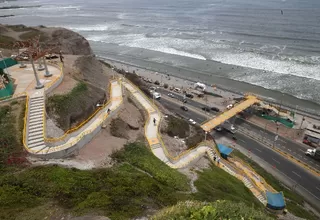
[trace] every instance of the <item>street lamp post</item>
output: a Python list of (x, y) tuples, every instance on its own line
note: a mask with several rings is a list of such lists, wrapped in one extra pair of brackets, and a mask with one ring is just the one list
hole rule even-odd
[(206, 142), (207, 134), (209, 132), (205, 131), (205, 140)]
[(49, 71), (47, 66), (45, 57), (43, 57), (43, 61), (45, 68), (45, 75), (43, 76), (47, 77), (51, 77), (52, 75)]
[(40, 83), (36, 70), (34, 63), (34, 61), (32, 57), (32, 54), (30, 54), (30, 59), (31, 63), (34, 73), (36, 81), (36, 87), (34, 88), (39, 89), (40, 89), (44, 87), (44, 85)]

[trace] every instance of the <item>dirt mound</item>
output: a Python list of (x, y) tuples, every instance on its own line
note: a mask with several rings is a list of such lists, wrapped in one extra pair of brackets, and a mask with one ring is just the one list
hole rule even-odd
[(96, 59), (96, 57), (92, 55), (87, 55), (89, 56), (82, 56), (78, 58), (75, 62), (74, 66), (76, 70), (79, 74), (75, 77), (77, 77), (96, 86), (100, 88), (106, 89), (108, 86), (109, 80), (109, 76), (107, 73), (107, 67), (103, 66), (101, 62), (100, 61)]

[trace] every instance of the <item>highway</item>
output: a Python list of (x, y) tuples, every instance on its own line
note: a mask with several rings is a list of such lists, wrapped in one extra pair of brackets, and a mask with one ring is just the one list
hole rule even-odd
[[(280, 150), (285, 152), (300, 160), (316, 169), (320, 170), (320, 161), (317, 161), (305, 155), (305, 151), (309, 148), (307, 145), (300, 144), (285, 138), (279, 136), (277, 141), (275, 143), (275, 147), (279, 148)], [(267, 141), (273, 145), (275, 138), (276, 134), (270, 131), (264, 129), (260, 127), (241, 118), (235, 117), (234, 122), (235, 125), (249, 131), (253, 134), (258, 137), (263, 137)], [(204, 112), (201, 108), (207, 105), (198, 102), (191, 99), (187, 98), (188, 101), (186, 105), (187, 106), (189, 105)], [(160, 94), (167, 96), (167, 94), (172, 92), (162, 88), (157, 89), (162, 93)], [(181, 100), (183, 99), (183, 95), (174, 93), (174, 99)], [(210, 116), (213, 117), (215, 116), (216, 112), (210, 111)], [(188, 114), (190, 118), (194, 119), (196, 122), (201, 121), (197, 118), (193, 118)], [(203, 121), (208, 119), (203, 117)], [(214, 106), (206, 106), (210, 108)], [(177, 102), (181, 103), (182, 106), (182, 102)]]
[[(246, 149), (259, 157), (270, 165), (274, 167), (280, 171), (286, 176), (293, 180), (292, 185), (297, 184), (302, 187), (314, 198), (320, 202), (320, 179), (299, 166), (283, 157), (276, 152), (260, 143), (253, 140), (240, 133), (236, 133), (235, 136), (237, 139), (237, 143)], [(183, 103), (164, 97), (159, 101), (163, 106), (172, 111), (186, 118), (190, 118), (194, 119), (197, 123), (201, 123), (207, 119), (203, 114), (189, 109), (189, 111), (183, 111), (180, 107)], [(212, 135), (223, 135), (231, 139), (232, 134), (226, 132), (220, 133), (216, 132), (216, 133)], [(189, 104), (192, 102), (190, 100)]]

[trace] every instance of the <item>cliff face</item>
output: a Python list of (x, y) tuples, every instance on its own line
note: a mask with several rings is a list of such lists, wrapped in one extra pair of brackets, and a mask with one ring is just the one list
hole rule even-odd
[[(77, 33), (67, 29), (63, 28), (45, 28), (45, 32), (49, 35), (49, 39), (46, 41), (47, 45), (52, 45), (58, 47), (54, 50), (58, 50), (61, 49), (63, 53), (73, 55), (91, 55), (92, 51), (89, 43), (84, 37)], [(59, 51), (54, 51), (57, 52)]]
[[(0, 23), (0, 48), (6, 48), (6, 46), (1, 44), (9, 44), (15, 41), (22, 40), (26, 40), (40, 35), (40, 42), (44, 45), (46, 45), (54, 48), (53, 52), (57, 53), (61, 50), (64, 54), (77, 55), (90, 55), (93, 53), (90, 46), (89, 42), (85, 38), (79, 34), (70, 30), (63, 28), (54, 28), (41, 26), (35, 27), (27, 27), (23, 25), (1, 25)], [(7, 46), (8, 49), (11, 48)]]

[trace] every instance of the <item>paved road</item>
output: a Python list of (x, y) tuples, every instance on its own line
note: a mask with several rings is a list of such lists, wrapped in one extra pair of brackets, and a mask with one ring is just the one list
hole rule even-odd
[[(277, 141), (275, 142), (275, 146), (281, 150), (291, 155), (316, 169), (320, 170), (320, 161), (315, 160), (309, 157), (305, 156), (305, 151), (310, 147), (299, 144), (294, 141), (284, 138), (279, 136)], [(255, 135), (264, 137), (268, 142), (273, 143), (275, 139), (276, 134), (270, 131), (264, 129), (243, 119), (239, 118), (234, 118), (234, 124), (240, 127), (249, 131)], [(200, 109), (206, 105), (198, 102), (191, 99), (187, 99), (188, 101), (187, 105), (190, 105), (198, 109)], [(160, 88), (158, 90), (162, 93), (160, 94), (167, 96), (169, 92), (164, 89)], [(183, 100), (183, 95), (178, 94), (174, 93), (175, 99), (179, 100)], [(216, 113), (211, 110), (210, 114), (212, 118)], [(193, 118), (195, 120), (198, 122), (197, 118)], [(189, 117), (192, 118), (191, 115), (189, 113)], [(177, 102), (181, 103), (182, 106), (182, 102)], [(207, 119), (205, 118), (203, 121)], [(209, 107), (211, 106), (206, 106)], [(197, 116), (192, 116), (195, 117)]]
[[(272, 150), (253, 140), (247, 137), (240, 133), (235, 134), (238, 144), (239, 144), (248, 150), (251, 150), (252, 153), (258, 156), (269, 164), (277, 169), (289, 177), (294, 181), (292, 184), (297, 184), (304, 188), (305, 190), (309, 192), (311, 196), (320, 201), (320, 179), (314, 176), (299, 166), (283, 157), (277, 153)], [(169, 101), (165, 99), (161, 99), (160, 102), (163, 105), (168, 109), (177, 113), (187, 118), (193, 118), (198, 124), (206, 120), (206, 117), (199, 113), (195, 111), (190, 110), (186, 112), (180, 109), (181, 103), (177, 103), (173, 101)], [(222, 133), (213, 135), (224, 135), (231, 139), (232, 136), (233, 135), (227, 132)]]
[[(237, 143), (252, 153), (256, 155), (289, 177), (293, 180), (292, 186), (296, 184), (296, 183), (303, 187), (314, 197), (320, 202), (320, 179), (311, 174), (305, 170), (301, 167), (290, 161), (286, 159), (271, 149), (264, 146), (240, 133), (236, 133), (235, 136), (237, 139)], [(218, 135), (216, 136), (223, 135), (230, 138), (233, 136), (230, 133), (226, 132), (224, 133), (216, 133), (212, 136)]]

